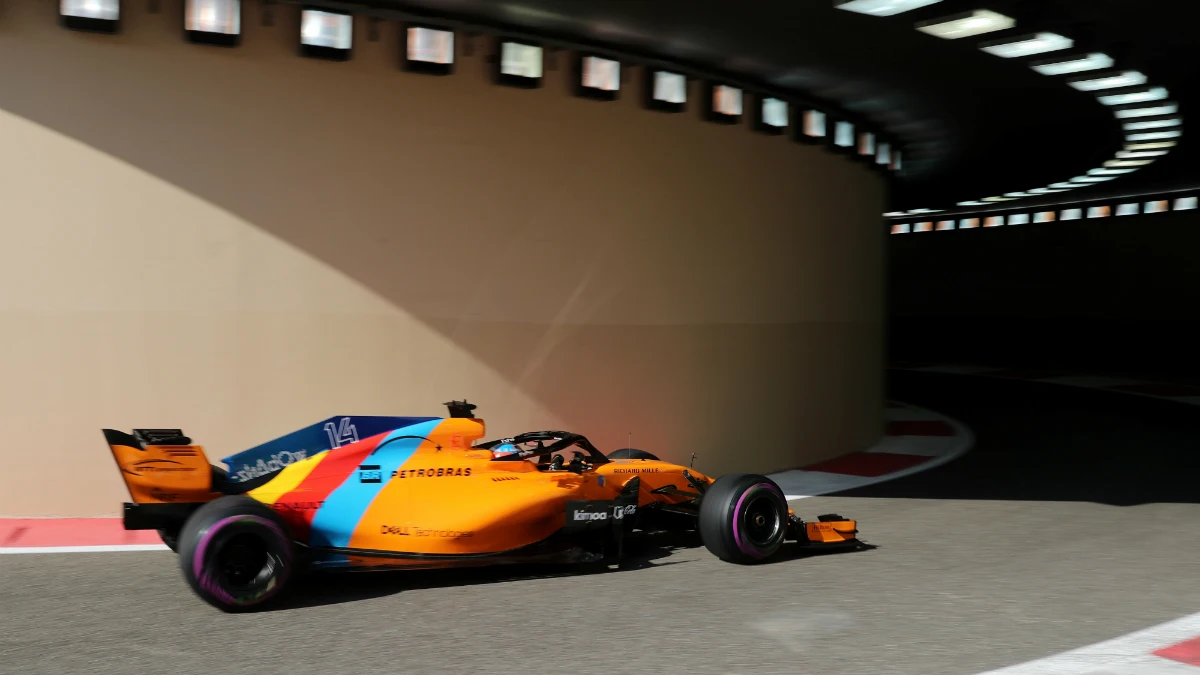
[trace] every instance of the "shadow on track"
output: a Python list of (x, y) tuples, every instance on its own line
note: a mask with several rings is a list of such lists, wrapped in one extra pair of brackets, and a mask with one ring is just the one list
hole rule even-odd
[(369, 571), (357, 572), (332, 570), (325, 572), (314, 572), (299, 578), (285, 596), (264, 611), (277, 611), (324, 605), (339, 604), (388, 596), (410, 590), (510, 582), (514, 581), (625, 572), (681, 564), (688, 561), (659, 561), (668, 558), (678, 550), (695, 548), (702, 545), (696, 532), (664, 532), (646, 536), (634, 536), (626, 541), (626, 558), (622, 566), (605, 567), (598, 565), (536, 564), (502, 565), (449, 569)]
[[(411, 590), (500, 583), (527, 580), (586, 576), (631, 572), (693, 562), (686, 560), (666, 560), (679, 551), (704, 548), (697, 531), (667, 531), (648, 534), (639, 533), (626, 541), (626, 560), (619, 566), (543, 564), (507, 565), (452, 569), (357, 572), (336, 571), (316, 572), (299, 577), (277, 602), (262, 609), (267, 612), (355, 602), (389, 596)], [(784, 563), (821, 555), (831, 555), (878, 548), (865, 543), (854, 549), (810, 549), (788, 541), (776, 556), (759, 564), (764, 565)]]
[(943, 466), (897, 480), (836, 493), (830, 496), (890, 498), (1039, 501), (1082, 501), (1122, 506), (1156, 503), (1200, 503), (1195, 477), (1200, 474), (1200, 407), (1128, 395), (1044, 383), (944, 374), (889, 371), (889, 397), (949, 415), (971, 428), (976, 444), (967, 454)]

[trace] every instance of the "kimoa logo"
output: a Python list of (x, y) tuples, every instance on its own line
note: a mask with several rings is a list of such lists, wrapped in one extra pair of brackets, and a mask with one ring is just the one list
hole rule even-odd
[(286, 451), (271, 455), (269, 459), (259, 459), (254, 466), (246, 464), (236, 474), (238, 481), (244, 481), (263, 476), (279, 470), (289, 465), (307, 458), (307, 451), (299, 450), (294, 452)]
[(607, 520), (607, 513), (603, 512), (592, 512), (577, 510), (574, 513), (574, 520), (578, 521), (585, 520)]

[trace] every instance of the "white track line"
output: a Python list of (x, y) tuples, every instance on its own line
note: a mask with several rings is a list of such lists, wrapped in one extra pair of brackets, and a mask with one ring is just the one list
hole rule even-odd
[(58, 546), (36, 547), (0, 547), (0, 554), (26, 554), (49, 553), (77, 553), (110, 552), (155, 551), (164, 551), (171, 550), (164, 544), (150, 544), (148, 545), (107, 545), (85, 546)]
[(1045, 658), (979, 674), (985, 675), (1200, 675), (1200, 668), (1153, 655), (1153, 652), (1200, 636), (1200, 612), (1113, 639)]

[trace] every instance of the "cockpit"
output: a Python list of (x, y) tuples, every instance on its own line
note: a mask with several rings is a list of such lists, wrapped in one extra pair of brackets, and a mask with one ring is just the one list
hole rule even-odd
[[(579, 434), (557, 431), (528, 432), (515, 437), (500, 439), (479, 444), (474, 448), (491, 450), (493, 454), (492, 462), (529, 461), (536, 464), (540, 471), (567, 471), (579, 474), (592, 469), (597, 465), (611, 462), (588, 439)], [(571, 458), (567, 459), (568, 452)]]

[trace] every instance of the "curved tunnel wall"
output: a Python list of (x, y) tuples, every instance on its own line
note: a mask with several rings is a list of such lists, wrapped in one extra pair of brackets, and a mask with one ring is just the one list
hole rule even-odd
[(100, 434), (100, 427), (181, 426), (216, 459), (334, 414), (444, 414), (443, 401), (465, 397), (478, 404), (493, 437), (542, 427), (579, 430), (605, 449), (631, 442), (680, 462), (697, 452), (697, 468), (709, 473), (779, 470), (849, 452), (875, 441), (881, 431), (884, 179), (865, 167), (815, 148), (701, 120), (695, 110), (678, 116), (645, 111), (627, 87), (617, 102), (597, 102), (569, 96), (567, 67), (549, 71), (542, 89), (496, 87), (487, 76), (493, 44), (466, 57), (459, 41), (456, 74), (439, 78), (399, 71), (399, 28), (384, 24), (379, 42), (369, 42), (359, 21), (354, 60), (339, 64), (296, 56), (297, 17), (280, 6), (272, 28), (247, 11), (244, 45), (233, 51), (184, 43), (176, 2), (153, 15), (128, 2), (121, 36), (92, 35), (59, 29), (53, 3), (12, 3), (3, 10), (0, 61), (20, 66), (0, 69), (0, 201), (9, 256), (0, 270), (4, 343), (0, 516), (115, 514), (126, 495)]

